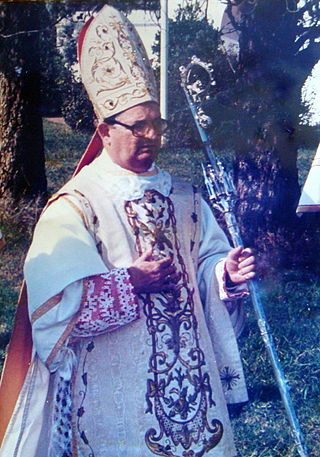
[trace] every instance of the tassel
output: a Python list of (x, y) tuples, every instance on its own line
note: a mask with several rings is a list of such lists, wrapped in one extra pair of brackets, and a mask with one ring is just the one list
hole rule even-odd
[(72, 389), (71, 380), (73, 372), (77, 362), (77, 359), (72, 349), (64, 345), (59, 352), (57, 360), (58, 368), (55, 374), (53, 401), (53, 412), (50, 433), (49, 449), (48, 456), (51, 457), (72, 457), (72, 452), (71, 448), (72, 440), (72, 428), (71, 423), (72, 415)]

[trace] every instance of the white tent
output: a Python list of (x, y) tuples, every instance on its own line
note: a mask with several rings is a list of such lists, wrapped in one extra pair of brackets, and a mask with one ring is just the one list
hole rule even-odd
[(302, 191), (298, 206), (296, 211), (298, 215), (307, 212), (320, 212), (320, 143), (314, 158), (308, 175)]

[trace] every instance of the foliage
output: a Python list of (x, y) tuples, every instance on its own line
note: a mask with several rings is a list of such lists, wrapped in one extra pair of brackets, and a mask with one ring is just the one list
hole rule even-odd
[[(234, 175), (239, 194), (238, 212), (245, 244), (253, 245), (263, 250), (267, 257), (270, 252), (278, 251), (279, 262), (288, 262), (292, 253), (290, 246), (299, 240), (299, 250), (311, 252), (312, 248), (304, 246), (304, 242), (315, 238), (306, 229), (305, 221), (297, 220), (295, 212), (300, 194), (297, 166), (297, 152), (299, 147), (313, 142), (307, 128), (300, 125), (300, 118), (306, 114), (306, 108), (301, 101), (301, 89), (318, 58), (320, 13), (318, 2), (307, 0), (292, 11), (289, 7), (289, 2), (274, 0), (237, 1), (229, 0), (226, 4), (229, 22), (232, 29), (238, 33), (239, 50), (237, 54), (222, 55), (219, 51), (219, 40), (211, 41), (207, 21), (199, 19), (198, 3), (186, 2), (186, 6), (180, 9), (179, 24), (170, 23), (169, 35), (171, 40), (169, 69), (173, 68), (169, 109), (173, 112), (186, 104), (179, 96), (179, 90), (172, 81), (179, 79), (179, 56), (182, 48), (187, 51), (183, 53), (184, 65), (188, 60), (190, 47), (195, 49), (194, 53), (213, 65), (216, 84), (211, 91), (209, 100), (204, 101), (203, 109), (214, 120), (208, 132), (215, 148), (235, 150)], [(174, 139), (180, 141), (180, 130), (184, 136), (190, 131), (191, 145), (198, 136), (188, 125), (190, 119), (180, 110), (180, 118), (174, 120)], [(197, 27), (205, 29), (204, 35), (188, 33)], [(176, 56), (174, 44), (179, 41), (180, 47)], [(281, 256), (277, 248), (279, 244), (284, 248)]]
[[(239, 55), (221, 53), (219, 36), (203, 16), (199, 2), (187, 1), (178, 9), (176, 19), (169, 22), (169, 88), (168, 107), (173, 127), (166, 146), (174, 150), (184, 146), (196, 148), (200, 146), (199, 137), (179, 83), (179, 67), (188, 63), (190, 57), (195, 54), (202, 60), (212, 63), (216, 85), (210, 90), (210, 100), (205, 101), (203, 108), (213, 121), (207, 132), (215, 150), (234, 150), (233, 176), (238, 188), (239, 198), (237, 210), (245, 244), (254, 246), (262, 251), (266, 261), (273, 258), (278, 265), (300, 264), (305, 265), (317, 262), (316, 253), (319, 246), (319, 216), (307, 215), (300, 219), (296, 217), (295, 211), (300, 193), (297, 165), (298, 147), (316, 146), (318, 140), (316, 130), (300, 123), (301, 116), (307, 112), (301, 101), (301, 89), (315, 62), (316, 41), (305, 42), (310, 46), (309, 54), (304, 54), (305, 49), (300, 49), (295, 41), (295, 36), (306, 37), (318, 36), (319, 32), (315, 27), (319, 16), (315, 3), (307, 1), (303, 10), (292, 12), (287, 10), (285, 1), (269, 3), (263, 0), (250, 2), (250, 9), (246, 9), (239, 24), (235, 23), (234, 10), (228, 11), (233, 25), (241, 33)], [(158, 34), (153, 50), (159, 59), (160, 47), (160, 38)], [(311, 11), (308, 25), (301, 17)], [(300, 67), (302, 59), (306, 59), (306, 64)], [(247, 2), (232, 2), (242, 4)]]
[(46, 29), (41, 32), (39, 36), (40, 40), (40, 54), (41, 76), (40, 88), (41, 112), (43, 116), (61, 116), (61, 108), (63, 97), (61, 75), (64, 69), (62, 59), (56, 45), (56, 39), (57, 39), (55, 26), (51, 28)]
[[(173, 126), (169, 139), (169, 146), (173, 148), (184, 146), (200, 147), (199, 140), (190, 111), (186, 103), (186, 99), (180, 84), (180, 67), (187, 65), (191, 57), (195, 55), (202, 60), (206, 62), (211, 62), (213, 66), (216, 70), (215, 74), (217, 81), (227, 85), (230, 80), (230, 71), (227, 62), (219, 48), (220, 41), (219, 34), (205, 18), (201, 9), (200, 2), (192, 2), (188, 1), (176, 11), (176, 16), (174, 20), (169, 20), (169, 45), (168, 78), (169, 82), (168, 93), (168, 110)], [(153, 50), (158, 62), (160, 59), (160, 33), (157, 33)], [(157, 73), (159, 73), (160, 67), (158, 66)]]
[(92, 106), (78, 75), (76, 66), (77, 60), (77, 37), (81, 28), (90, 15), (87, 11), (75, 13), (74, 9), (71, 16), (60, 26), (58, 35), (60, 52), (63, 64), (63, 68), (61, 74), (61, 80), (60, 89), (63, 94), (62, 115), (69, 126), (76, 131), (81, 131), (91, 133), (94, 129), (94, 114)]
[[(220, 104), (220, 110), (231, 119), (233, 115), (232, 130), (227, 137), (233, 139), (236, 149), (235, 176), (240, 196), (240, 203), (238, 207), (246, 243), (260, 244), (261, 235), (270, 233), (269, 242), (263, 248), (266, 252), (275, 245), (272, 240), (280, 241), (283, 246), (289, 245), (299, 238), (307, 240), (309, 236), (304, 230), (304, 224), (296, 220), (295, 211), (300, 194), (297, 169), (297, 151), (303, 140), (299, 137), (301, 116), (305, 111), (301, 98), (301, 89), (316, 62), (320, 44), (316, 38), (320, 36), (318, 25), (320, 18), (319, 2), (308, 0), (294, 9), (290, 9), (287, 1), (272, 1), (258, 0), (254, 2), (237, 2), (237, 6), (231, 1), (226, 2), (230, 22), (239, 35), (239, 52), (238, 61), (235, 67), (235, 85), (227, 92), (226, 103)], [(284, 249), (283, 256), (286, 260), (293, 251)]]
[[(46, 133), (45, 144), (46, 170), (48, 181), (48, 188), (49, 194), (53, 194), (55, 192), (70, 178), (75, 170), (76, 165), (89, 142), (91, 136), (81, 133), (74, 134), (69, 127), (61, 123), (53, 123), (46, 121), (44, 125)], [(61, 140), (63, 137), (63, 143)]]
[[(267, 147), (272, 147), (274, 131), (282, 130), (292, 136), (298, 127), (300, 115), (305, 114), (305, 108), (301, 101), (301, 90), (312, 69), (318, 60), (320, 43), (316, 40), (320, 35), (318, 26), (320, 19), (319, 3), (312, 0), (306, 0), (303, 7), (291, 10), (286, 1), (275, 1), (257, 0), (250, 5), (245, 1), (237, 2), (237, 7), (233, 6), (234, 2), (230, 0), (227, 3), (227, 10), (230, 22), (239, 35), (239, 51), (238, 62), (235, 66), (235, 87), (229, 92), (232, 112), (229, 118), (234, 117), (235, 121), (232, 127), (238, 137), (239, 149), (246, 151), (251, 148), (255, 148), (257, 140), (263, 141)], [(222, 108), (228, 109), (227, 102)]]

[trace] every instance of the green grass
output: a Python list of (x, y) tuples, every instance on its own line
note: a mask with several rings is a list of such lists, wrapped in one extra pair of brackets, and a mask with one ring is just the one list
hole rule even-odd
[[(320, 350), (320, 298), (319, 279), (308, 274), (292, 271), (285, 273), (275, 281), (265, 281), (261, 283), (262, 299), (285, 375), (291, 389), (291, 394), (310, 452), (310, 456), (319, 456), (320, 406), (319, 400)], [(233, 420), (235, 434), (237, 441), (241, 444), (242, 456), (289, 457), (298, 455), (293, 447), (293, 442), (290, 437), (287, 419), (272, 372), (250, 303), (248, 301), (247, 306), (248, 317), (246, 329), (239, 342), (244, 363), (251, 401), (243, 409), (241, 415)]]
[[(285, 374), (291, 388), (291, 393), (311, 457), (320, 457), (320, 405), (319, 401), (320, 355), (320, 279), (309, 271), (283, 271), (261, 281), (262, 299)], [(232, 411), (232, 419), (237, 446), (241, 457), (297, 457), (289, 431), (287, 419), (277, 388), (275, 380), (256, 322), (249, 299), (246, 304), (247, 326), (239, 342), (250, 395), (250, 402), (243, 406), (241, 411)], [(0, 356), (3, 360), (6, 345), (9, 339), (19, 289), (22, 279), (23, 261), (31, 238), (33, 222), (32, 217), (24, 225), (7, 222), (1, 225), (7, 244), (0, 257)], [(50, 193), (54, 193), (72, 174), (77, 163), (88, 142), (88, 136), (72, 133), (66, 126), (45, 122), (47, 174)], [(182, 150), (160, 152), (158, 164), (174, 174), (197, 184), (203, 182), (199, 164), (202, 158), (202, 152), (194, 152)], [(298, 163), (301, 181), (305, 178), (315, 151), (300, 150)], [(230, 153), (222, 153), (223, 159), (230, 164)]]
[(45, 140), (46, 171), (48, 182), (48, 189), (51, 194), (60, 188), (71, 176), (82, 154), (85, 150), (90, 138), (88, 135), (73, 133), (67, 126), (44, 120)]

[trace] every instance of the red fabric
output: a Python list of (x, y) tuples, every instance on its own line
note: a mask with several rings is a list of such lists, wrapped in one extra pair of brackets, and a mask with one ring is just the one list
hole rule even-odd
[(73, 176), (77, 175), (84, 166), (88, 165), (92, 162), (102, 149), (103, 147), (101, 138), (97, 130), (96, 130), (87, 147), (86, 150), (81, 158), (73, 175)]
[(26, 285), (24, 283), (21, 290), (15, 320), (14, 327), (5, 363), (2, 374), (0, 386), (0, 446), (2, 441), (8, 424), (12, 414), (21, 389), (25, 379), (30, 364), (32, 351), (32, 337), (31, 326), (28, 314)]
[(79, 35), (77, 43), (77, 55), (79, 63), (80, 63), (82, 48), (83, 43), (87, 30), (89, 27), (94, 17), (92, 16), (85, 24), (82, 28)]
[[(102, 142), (97, 130), (96, 130), (86, 149), (86, 150), (80, 160), (74, 173), (74, 176), (79, 173), (80, 170), (85, 166), (91, 163), (97, 155), (102, 149)], [(86, 33), (94, 17), (92, 16), (85, 24), (82, 28), (79, 35), (77, 45), (77, 55), (79, 63), (80, 64), (83, 43)]]
[(129, 275), (126, 269), (122, 268), (118, 268), (104, 274), (91, 276), (84, 279), (84, 288), (81, 306), (81, 312), (76, 322), (72, 331), (72, 336), (81, 337), (96, 336), (104, 333), (113, 331), (138, 319), (139, 317), (139, 305), (131, 283)]

